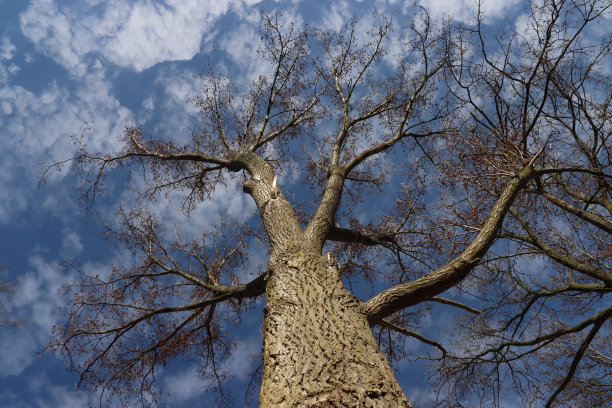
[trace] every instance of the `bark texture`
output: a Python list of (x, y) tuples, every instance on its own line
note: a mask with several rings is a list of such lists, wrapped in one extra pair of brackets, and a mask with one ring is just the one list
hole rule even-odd
[(338, 270), (337, 262), (329, 255), (320, 254), (338, 206), (343, 184), (343, 175), (338, 171), (332, 172), (321, 205), (306, 229), (302, 230), (292, 207), (277, 186), (273, 168), (255, 152), (240, 152), (231, 159), (231, 170), (247, 170), (252, 177), (243, 184), (244, 191), (252, 196), (259, 209), (263, 224), (270, 239), (270, 258), (266, 279), (266, 304), (263, 328), (264, 369), (260, 397), (260, 407), (411, 407), (403, 393), (387, 361), (381, 352), (374, 338), (361, 301), (344, 288)]
[(260, 407), (411, 407), (403, 393), (387, 361), (378, 348), (362, 308), (362, 302), (345, 289), (340, 278), (336, 261), (329, 255), (321, 255), (314, 251), (309, 251), (307, 245), (292, 245), (281, 255), (271, 260), (268, 275), (266, 294), (267, 298), (263, 329), (264, 359), (264, 370), (260, 398)]

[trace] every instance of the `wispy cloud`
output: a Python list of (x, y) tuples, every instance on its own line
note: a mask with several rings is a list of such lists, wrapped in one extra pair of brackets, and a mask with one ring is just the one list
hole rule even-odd
[(27, 330), (23, 329), (19, 330), (13, 329), (3, 329), (2, 337), (0, 335), (0, 377), (11, 376), (19, 376), (25, 368), (30, 365), (36, 356), (38, 349), (37, 341), (33, 337)]
[(202, 379), (198, 374), (197, 366), (194, 365), (190, 368), (181, 370), (181, 372), (175, 375), (167, 376), (164, 379), (164, 389), (172, 395), (173, 400), (180, 403), (191, 399), (204, 393), (205, 390)]
[[(15, 213), (38, 203), (40, 196), (36, 200), (32, 199), (38, 179), (42, 173), (41, 162), (48, 165), (55, 161), (66, 159), (74, 155), (75, 147), (70, 136), (85, 128), (84, 120), (90, 124), (92, 130), (86, 133), (86, 141), (93, 151), (107, 151), (112, 152), (118, 150), (117, 137), (131, 117), (131, 112), (120, 104), (112, 92), (111, 85), (101, 69), (87, 74), (72, 91), (54, 81), (41, 92), (33, 92), (18, 85), (0, 85), (0, 133), (8, 136), (3, 138), (3, 149), (0, 153), (0, 190), (5, 191), (12, 191), (12, 195), (3, 195), (0, 199), (0, 223), (10, 222)], [(54, 173), (53, 177), (64, 177), (65, 173)]]
[(17, 279), (15, 283), (15, 292), (11, 300), (10, 307), (14, 314), (25, 322), (24, 327), (18, 330), (9, 329), (4, 331), (0, 337), (0, 377), (11, 375), (18, 375), (34, 361), (42, 345), (49, 341), (52, 327), (56, 324), (60, 316), (59, 308), (61, 300), (58, 296), (58, 288), (71, 278), (60, 272), (57, 262), (50, 262), (35, 254), (29, 261), (29, 270)]
[(240, 69), (241, 75), (236, 77), (240, 78), (240, 85), (246, 85), (251, 81), (255, 80), (261, 75), (265, 75), (271, 72), (270, 64), (262, 63), (261, 55), (257, 51), (261, 45), (260, 36), (257, 30), (257, 25), (251, 24), (240, 24), (237, 28), (223, 36), (220, 41), (219, 45), (229, 56), (234, 68)]
[(11, 43), (10, 39), (7, 37), (2, 37), (0, 40), (0, 60), (9, 60), (13, 58), (13, 55), (16, 49), (15, 45)]
[[(419, 0), (418, 3), (422, 6), (435, 18), (449, 17), (456, 21), (468, 23), (475, 21), (477, 9), (477, 1), (473, 0)], [(517, 4), (521, 3), (521, 0), (509, 0), (505, 1), (491, 0), (483, 0), (481, 6), (485, 16), (485, 23), (489, 19), (496, 19), (504, 17), (508, 10), (515, 8)]]
[(39, 50), (76, 75), (84, 75), (96, 55), (101, 55), (115, 65), (141, 71), (161, 62), (168, 61), (189, 60), (199, 52), (203, 41), (210, 41), (206, 36), (211, 31), (217, 19), (227, 13), (232, 5), (236, 7), (247, 7), (256, 3), (252, 1), (236, 2), (229, 0), (199, 0), (133, 1), (121, 0), (110, 2), (88, 1), (64, 5), (52, 0), (33, 0), (27, 10), (19, 17), (23, 33), (35, 43)]
[(331, 4), (328, 9), (322, 10), (323, 19), (322, 17), (323, 26), (325, 29), (330, 30), (337, 32), (341, 30), (347, 22), (352, 16), (348, 3), (345, 1), (340, 1), (340, 2)]
[(260, 336), (252, 336), (244, 340), (239, 342), (232, 354), (231, 357), (227, 363), (227, 369), (232, 373), (241, 381), (245, 381), (251, 375), (253, 358), (255, 356), (260, 352), (262, 345), (262, 341)]

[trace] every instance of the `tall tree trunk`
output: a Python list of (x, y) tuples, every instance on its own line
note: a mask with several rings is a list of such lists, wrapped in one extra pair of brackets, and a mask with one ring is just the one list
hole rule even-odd
[(266, 304), (263, 328), (264, 358), (264, 369), (260, 397), (260, 407), (411, 407), (403, 393), (388, 363), (378, 347), (362, 309), (362, 302), (345, 289), (339, 276), (337, 264), (331, 256), (324, 256), (293, 245), (271, 260), (266, 292)]

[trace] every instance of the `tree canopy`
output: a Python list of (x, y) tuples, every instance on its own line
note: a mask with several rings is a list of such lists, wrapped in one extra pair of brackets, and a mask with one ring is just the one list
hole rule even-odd
[[(597, 24), (611, 6), (607, 0), (533, 2), (522, 28), (491, 33), (478, 14), (473, 25), (434, 21), (420, 8), (407, 23), (376, 14), (369, 22), (351, 21), (339, 34), (285, 23), (282, 15), (263, 16), (260, 52), (264, 72), (246, 88), (215, 71), (202, 74), (201, 92), (190, 100), (201, 116), (190, 130), (176, 129), (176, 135), (160, 135), (133, 124), (125, 128), (120, 153), (92, 152), (83, 144), (73, 166), (81, 176), (82, 204), (89, 209), (104, 191), (109, 175), (121, 174), (129, 181), (124, 188), (136, 192), (133, 202), (122, 202), (106, 236), (132, 251), (134, 262), (115, 266), (107, 277), (81, 270), (82, 279), (65, 289), (72, 302), (52, 348), (65, 354), (83, 385), (109, 395), (151, 403), (156, 401), (155, 372), (179, 357), (199, 362), (202, 376), (213, 378), (221, 391), (225, 375), (219, 365), (232, 351), (233, 338), (225, 329), (245, 310), (272, 296), (269, 269), (252, 255), (262, 246), (271, 264), (296, 251), (296, 241), (307, 252), (323, 254), (349, 290), (354, 284), (357, 305), (390, 363), (413, 357), (405, 338), (415, 338), (430, 345), (431, 380), (435, 406), (503, 406), (506, 391), (519, 396), (526, 406), (602, 406), (612, 398), (610, 332), (612, 276), (612, 234), (610, 32)], [(258, 215), (240, 224), (229, 215), (219, 226), (196, 225), (198, 237), (182, 233), (188, 226), (170, 225), (146, 206), (180, 194), (187, 215), (222, 189), (251, 195)], [(443, 310), (435, 304), (458, 312), (447, 337), (426, 338), (418, 332), (422, 322)]]

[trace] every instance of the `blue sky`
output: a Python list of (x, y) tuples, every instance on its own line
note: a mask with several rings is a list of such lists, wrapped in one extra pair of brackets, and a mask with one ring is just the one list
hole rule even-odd
[[(80, 407), (89, 405), (91, 395), (74, 389), (76, 376), (66, 371), (66, 364), (54, 354), (38, 354), (50, 340), (53, 325), (61, 322), (59, 287), (75, 278), (74, 272), (58, 266), (63, 259), (76, 259), (89, 270), (110, 268), (112, 262), (121, 262), (129, 255), (99, 237), (102, 226), (76, 206), (75, 179), (70, 171), (50, 173), (47, 183), (37, 186), (45, 165), (74, 156), (76, 150), (71, 137), (88, 126), (87, 141), (92, 150), (114, 152), (120, 147), (117, 140), (125, 126), (135, 122), (164, 136), (187, 135), (196, 111), (184, 101), (198, 92), (197, 76), (206, 65), (229, 74), (246, 83), (258, 76), (262, 65), (258, 55), (260, 14), (281, 11), (286, 20), (336, 31), (352, 17), (369, 19), (374, 9), (398, 19), (410, 10), (410, 1), (366, 1), (148, 0), (120, 0), (109, 2), (97, 0), (0, 0), (0, 192), (0, 259), (14, 290), (13, 298), (2, 300), (11, 317), (24, 320), (22, 329), (0, 329), (0, 407)], [(167, 407), (213, 406), (215, 398), (207, 394), (191, 363), (179, 363), (160, 374), (159, 387), (174, 392)], [(229, 388), (236, 394), (237, 406), (241, 406), (251, 364), (250, 356), (260, 349), (261, 305), (246, 315), (238, 334), (241, 339), (233, 359), (226, 368), (236, 376)], [(201, 204), (192, 215), (204, 225), (215, 224), (223, 215), (247, 221), (255, 208), (248, 196), (230, 189), (219, 189), (213, 201)], [(449, 15), (460, 21), (470, 21), (475, 10), (472, 0), (419, 0), (434, 18)], [(520, 21), (523, 3), (519, 0), (484, 1), (489, 23)], [(420, 367), (401, 362), (398, 377), (408, 397), (414, 401), (427, 396)], [(186, 218), (171, 203), (172, 198), (156, 210), (171, 224), (186, 224)], [(424, 332), (437, 332), (452, 319), (451, 313), (425, 324)], [(112, 215), (114, 202), (99, 202), (96, 209), (101, 215)], [(286, 177), (286, 188), (300, 189), (298, 178)], [(427, 352), (425, 347), (409, 339), (415, 351)], [(257, 253), (253, 265), (265, 256)]]

